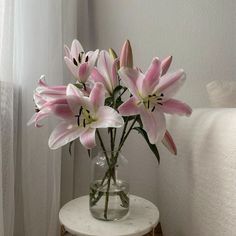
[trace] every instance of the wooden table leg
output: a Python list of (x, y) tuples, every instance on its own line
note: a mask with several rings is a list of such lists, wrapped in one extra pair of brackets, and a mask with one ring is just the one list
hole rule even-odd
[(61, 236), (63, 236), (67, 233), (63, 225), (61, 225)]
[(143, 235), (146, 236), (163, 236), (161, 225), (160, 222), (155, 229), (151, 232), (148, 232), (150, 233)]

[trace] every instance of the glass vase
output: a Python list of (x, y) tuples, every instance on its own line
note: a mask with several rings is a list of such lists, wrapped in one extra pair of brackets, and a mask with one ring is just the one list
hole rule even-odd
[(90, 187), (90, 211), (93, 217), (97, 219), (107, 221), (111, 221), (118, 220), (126, 216), (129, 210), (129, 198), (128, 167), (128, 162), (126, 158), (119, 152), (99, 152), (96, 156), (92, 158), (92, 175)]

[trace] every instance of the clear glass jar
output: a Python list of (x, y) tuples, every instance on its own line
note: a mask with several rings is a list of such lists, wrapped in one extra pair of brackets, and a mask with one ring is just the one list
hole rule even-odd
[(90, 188), (90, 211), (93, 217), (97, 219), (108, 221), (118, 220), (124, 217), (128, 213), (129, 209), (129, 199), (128, 162), (126, 158), (119, 152), (99, 152), (96, 156), (92, 158), (92, 172)]

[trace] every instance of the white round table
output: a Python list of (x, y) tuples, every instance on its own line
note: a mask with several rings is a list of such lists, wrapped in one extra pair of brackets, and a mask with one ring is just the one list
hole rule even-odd
[(65, 231), (73, 235), (82, 236), (142, 236), (147, 233), (152, 232), (154, 233), (154, 229), (157, 225), (159, 220), (159, 213), (158, 209), (154, 204), (147, 200), (143, 198), (134, 195), (130, 195), (130, 210), (127, 216), (120, 220), (116, 221), (101, 221), (93, 218), (89, 211), (89, 196), (85, 196), (72, 200), (62, 207), (59, 213), (59, 219), (61, 224), (65, 229)]

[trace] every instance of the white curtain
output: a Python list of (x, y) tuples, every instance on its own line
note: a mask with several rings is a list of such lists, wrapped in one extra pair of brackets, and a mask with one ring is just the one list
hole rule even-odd
[(32, 96), (33, 91), (41, 74), (45, 74), (47, 81), (50, 85), (57, 84), (63, 84), (63, 43), (66, 39), (69, 43), (76, 35), (77, 27), (74, 21), (70, 30), (63, 27), (70, 27), (69, 21), (77, 15), (77, 1), (49, 0), (0, 0), (0, 236), (55, 236), (59, 234), (58, 212), (60, 208), (61, 156), (61, 151), (52, 151), (48, 149), (47, 141), (53, 126), (53, 120), (46, 121), (44, 127), (40, 129), (25, 126), (34, 111), (34, 106)]

